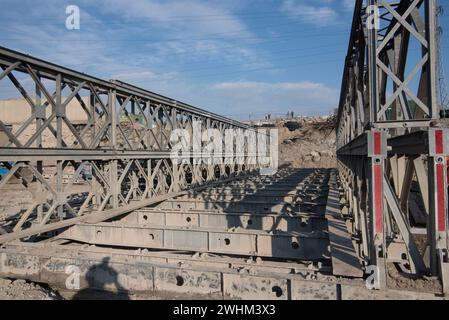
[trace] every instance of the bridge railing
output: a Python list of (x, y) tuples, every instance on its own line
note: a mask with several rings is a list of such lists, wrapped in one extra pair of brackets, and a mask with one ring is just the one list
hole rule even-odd
[[(2, 136), (0, 147), (0, 164), (6, 172), (0, 181), (0, 190), (8, 190), (11, 185), (19, 185), (32, 197), (28, 204), (13, 216), (4, 217), (1, 228), (0, 242), (33, 236), (78, 222), (89, 216), (96, 221), (101, 221), (139, 208), (190, 189), (270, 166), (265, 157), (268, 153), (258, 153), (254, 147), (261, 143), (270, 144), (270, 136), (262, 132), (256, 132), (247, 125), (117, 80), (107, 81), (56, 65), (24, 54), (0, 47), (0, 81), (8, 81), (27, 102), (30, 109), (29, 118), (21, 124), (10, 125), (0, 118), (0, 132)], [(68, 109), (74, 102), (85, 114), (86, 121), (80, 124), (71, 121)], [(222, 139), (215, 144), (216, 151), (205, 157), (202, 151), (208, 150), (212, 136)], [(1, 196), (5, 201), (9, 194), (4, 191)], [(233, 132), (234, 136), (227, 137), (227, 132)]]
[(405, 0), (399, 1), (373, 0), (357, 0), (344, 71), (338, 117), (337, 137), (340, 178), (345, 188), (348, 215), (361, 259), (368, 265), (377, 266), (379, 288), (387, 286), (387, 264), (393, 263), (401, 267), (404, 272), (417, 275), (438, 275), (443, 283), (444, 291), (449, 292), (448, 265), (448, 205), (447, 196), (448, 188), (445, 168), (449, 149), (449, 131), (441, 126), (440, 113), (437, 96), (436, 43), (436, 12), (437, 4), (435, 0)]

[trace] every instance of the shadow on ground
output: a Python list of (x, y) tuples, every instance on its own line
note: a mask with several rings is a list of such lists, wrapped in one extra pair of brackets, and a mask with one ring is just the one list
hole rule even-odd
[(118, 280), (118, 272), (110, 266), (110, 257), (104, 257), (102, 262), (91, 267), (86, 274), (85, 278), (88, 284), (88, 287), (79, 291), (73, 296), (72, 300), (89, 300), (93, 299), (116, 300), (130, 300), (129, 292), (121, 286)]

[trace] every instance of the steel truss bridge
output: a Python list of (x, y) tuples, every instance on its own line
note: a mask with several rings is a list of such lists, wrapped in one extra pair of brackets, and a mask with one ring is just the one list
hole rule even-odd
[[(390, 287), (389, 269), (392, 265), (411, 277), (436, 279), (442, 286), (442, 294), (449, 291), (447, 218), (448, 214), (447, 159), (449, 155), (449, 131), (443, 127), (437, 98), (436, 41), (436, 0), (357, 0), (344, 70), (337, 126), (338, 170), (279, 168), (278, 172), (269, 176), (259, 175), (268, 165), (242, 140), (231, 139), (233, 155), (223, 155), (220, 164), (199, 161), (193, 149), (180, 163), (173, 160), (174, 142), (170, 139), (175, 129), (183, 129), (192, 134), (196, 123), (200, 123), (202, 132), (215, 128), (224, 137), (226, 130), (233, 129), (242, 134), (255, 130), (246, 125), (117, 80), (106, 81), (4, 48), (0, 48), (0, 81), (7, 81), (23, 96), (30, 108), (30, 117), (19, 125), (13, 126), (0, 117), (0, 163), (8, 172), (0, 181), (1, 198), (7, 202), (12, 190), (21, 190), (30, 196), (25, 208), (0, 218), (0, 275), (46, 283), (71, 289), (90, 288), (131, 292), (158, 290), (249, 298), (292, 299), (423, 298), (435, 296), (434, 289), (402, 292)], [(82, 124), (71, 121), (68, 109), (75, 102), (88, 119)], [(376, 277), (374, 291), (365, 289), (364, 273), (373, 267)], [(372, 28), (373, 7), (380, 10), (379, 28)], [(67, 287), (67, 278), (80, 274), (79, 287)], [(256, 134), (258, 140), (270, 141), (271, 137)], [(195, 141), (201, 147), (206, 147), (208, 141)]]
[[(338, 116), (338, 163), (340, 179), (346, 191), (345, 209), (357, 244), (356, 248), (366, 265), (377, 266), (381, 289), (387, 286), (387, 263), (392, 262), (400, 265), (404, 272), (416, 275), (432, 274), (439, 277), (443, 284), (445, 293), (449, 290), (447, 217), (448, 211), (447, 159), (449, 154), (449, 131), (441, 126), (441, 112), (437, 97), (436, 28), (435, 17), (436, 1), (357, 1), (346, 60)], [(365, 8), (379, 8), (380, 28), (368, 28), (367, 17), (373, 13)]]

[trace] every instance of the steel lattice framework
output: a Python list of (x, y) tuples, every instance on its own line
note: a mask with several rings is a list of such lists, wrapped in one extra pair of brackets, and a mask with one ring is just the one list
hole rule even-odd
[[(338, 116), (338, 153), (340, 177), (346, 191), (347, 213), (360, 257), (369, 265), (377, 266), (381, 288), (387, 285), (387, 266), (389, 262), (399, 264), (404, 272), (420, 275), (431, 273), (442, 280), (445, 293), (449, 291), (447, 219), (448, 210), (446, 165), (449, 152), (449, 131), (440, 126), (440, 112), (437, 95), (436, 0), (404, 0), (400, 1), (372, 0), (357, 0), (344, 73)], [(376, 16), (380, 22), (376, 27)]]
[[(21, 183), (32, 196), (32, 205), (4, 221), (0, 227), (0, 244), (20, 239), (38, 242), (38, 235), (63, 230), (50, 239), (55, 243), (67, 241), (115, 247), (163, 249), (171, 262), (173, 250), (216, 253), (316, 262), (329, 260), (328, 246), (332, 252), (332, 263), (339, 261), (338, 250), (341, 246), (341, 235), (345, 222), (351, 234), (346, 236), (345, 249), (351, 249), (352, 239), (356, 250), (350, 272), (338, 273), (338, 264), (332, 266), (333, 275), (349, 277), (335, 288), (331, 284), (332, 295), (344, 288), (346, 280), (363, 277), (357, 258), (363, 261), (366, 272), (375, 266), (379, 289), (388, 288), (388, 269), (393, 263), (404, 272), (416, 276), (432, 275), (441, 279), (444, 293), (449, 293), (448, 187), (449, 129), (444, 128), (438, 99), (437, 40), (437, 0), (357, 0), (343, 76), (337, 128), (338, 180), (335, 173), (314, 173), (305, 180), (304, 173), (285, 170), (270, 178), (251, 176), (245, 180), (234, 180), (242, 175), (263, 168), (259, 157), (242, 139), (231, 139), (233, 153), (221, 155), (223, 161), (218, 164), (201, 161), (195, 151), (207, 147), (209, 139), (193, 141), (192, 151), (179, 162), (173, 160), (174, 143), (171, 137), (175, 130), (183, 129), (195, 138), (195, 131), (217, 130), (223, 137), (227, 129), (236, 129), (239, 137), (252, 128), (240, 123), (119, 81), (105, 81), (0, 47), (0, 81), (9, 81), (28, 103), (32, 116), (15, 128), (0, 118), (0, 131), (3, 137), (0, 147), (0, 162), (9, 172), (0, 182), (0, 190), (12, 183)], [(48, 258), (44, 257), (37, 268), (35, 256), (25, 258), (12, 247), (33, 248), (25, 243), (13, 244), (2, 252), (3, 274), (32, 267), (37, 275), (47, 267)], [(168, 266), (155, 265), (153, 269), (155, 288), (161, 279), (168, 283), (180, 276), (204, 280), (194, 269), (187, 277), (184, 271), (163, 270)], [(267, 282), (272, 292), (295, 292), (297, 277), (288, 265), (287, 272), (292, 278), (286, 284), (285, 275)], [(212, 261), (215, 268), (224, 261), (232, 277), (238, 276), (230, 287), (242, 282), (243, 291), (255, 283), (236, 274), (228, 256), (219, 261)], [(87, 120), (81, 125), (71, 120), (67, 109), (74, 100), (83, 111)], [(327, 194), (325, 217), (300, 211), (321, 207), (318, 198)], [(314, 186), (310, 201), (306, 201), (308, 184), (322, 183), (330, 184), (324, 195), (320, 195), (322, 187)], [(212, 274), (210, 279), (221, 291), (223, 275)], [(159, 208), (144, 208), (164, 201)], [(284, 270), (285, 262), (272, 264)], [(316, 272), (327, 267), (317, 263)], [(294, 191), (281, 200), (284, 191), (289, 191)], [(267, 136), (255, 135), (259, 139), (270, 140)], [(323, 283), (317, 283), (318, 291), (323, 290)], [(261, 282), (265, 291), (266, 279), (262, 277)], [(341, 210), (346, 221), (339, 221)], [(123, 275), (132, 269), (123, 268)], [(303, 293), (303, 283), (297, 291)], [(264, 184), (267, 190), (258, 190)], [(198, 266), (206, 263), (199, 259)]]
[[(9, 80), (26, 100), (31, 108), (31, 116), (15, 130), (0, 119), (0, 129), (7, 138), (7, 142), (0, 146), (0, 162), (10, 171), (0, 182), (0, 190), (14, 179), (21, 182), (32, 195), (33, 203), (17, 217), (2, 226), (1, 244), (8, 241), (32, 236), (82, 222), (97, 223), (181, 194), (184, 190), (206, 186), (218, 181), (258, 169), (258, 162), (255, 154), (235, 152), (219, 164), (210, 164), (204, 161), (197, 161), (199, 156), (194, 154), (178, 164), (171, 159), (172, 143), (169, 138), (174, 129), (184, 129), (191, 134), (195, 127), (194, 123), (200, 123), (199, 130), (217, 129), (224, 136), (226, 129), (249, 130), (246, 125), (148, 91), (117, 81), (105, 81), (4, 48), (0, 48), (0, 80)], [(74, 124), (66, 114), (70, 101), (77, 101), (88, 118), (84, 126)], [(233, 138), (233, 150), (241, 150), (235, 146), (243, 141)], [(30, 81), (34, 86), (32, 95), (27, 91)], [(201, 149), (208, 141), (196, 141)], [(243, 161), (236, 162), (237, 157), (243, 157)], [(86, 171), (91, 172), (91, 177), (86, 176)]]

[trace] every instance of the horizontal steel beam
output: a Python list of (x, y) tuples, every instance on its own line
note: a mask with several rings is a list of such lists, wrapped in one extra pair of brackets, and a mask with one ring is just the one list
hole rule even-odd
[[(242, 195), (228, 194), (209, 194), (207, 193), (195, 195), (191, 200), (208, 202), (212, 201), (223, 202), (252, 201), (268, 203), (291, 203), (295, 201), (301, 196), (300, 194), (283, 196), (281, 195), (273, 195), (265, 194), (261, 195), (257, 192), (254, 194), (246, 194)], [(179, 200), (186, 200), (181, 198)]]
[(427, 131), (417, 131), (412, 133), (388, 139), (389, 154), (393, 155), (395, 154), (412, 155), (429, 154), (429, 135)]
[(0, 161), (58, 161), (71, 160), (75, 161), (96, 160), (106, 160), (135, 159), (170, 159), (171, 154), (169, 151), (165, 152), (157, 151), (135, 150), (131, 151), (123, 150), (94, 149), (90, 150), (86, 149), (52, 149), (30, 148), (0, 148)]
[[(178, 157), (169, 151), (134, 150), (91, 149), (71, 149), (65, 148), (61, 149), (53, 148), (49, 149), (43, 148), (2, 148), (0, 150), (0, 161), (58, 161), (71, 160), (75, 161), (92, 160), (105, 160), (136, 159), (164, 159), (179, 160), (179, 164), (184, 158)], [(200, 161), (202, 158), (205, 163), (204, 155), (191, 153), (189, 155), (189, 160), (194, 159)], [(224, 165), (227, 157), (224, 153), (221, 155), (211, 155), (210, 159), (223, 159)], [(234, 154), (233, 157), (241, 157), (245, 156), (252, 157), (256, 156), (256, 154)]]
[(351, 141), (346, 145), (337, 150), (337, 154), (340, 155), (366, 155), (368, 152), (368, 137), (366, 133), (363, 133), (353, 140)]
[[(162, 103), (166, 105), (180, 110), (199, 115), (233, 125), (238, 127), (247, 129), (249, 126), (231, 119), (203, 110), (173, 99), (115, 80), (113, 81), (107, 81), (66, 68), (25, 54), (2, 47), (0, 47), (0, 65), (9, 66), (19, 61), (29, 64), (39, 70), (39, 74), (43, 78), (54, 80), (56, 79), (56, 74), (62, 74), (66, 77), (70, 77), (80, 81), (88, 82), (108, 90), (114, 90), (120, 94), (141, 96), (157, 103)], [(26, 71), (24, 66), (19, 65), (16, 70)]]
[(205, 229), (199, 228), (181, 229), (165, 226), (164, 228), (121, 225), (109, 223), (94, 224), (77, 224), (58, 236), (58, 238), (71, 240), (89, 244), (113, 246), (189, 251), (265, 257), (304, 260), (315, 260), (328, 258), (328, 239), (325, 233), (321, 232), (307, 233), (271, 233), (253, 230), (237, 230), (233, 232), (220, 231), (215, 229)]
[(290, 232), (291, 231), (303, 232), (322, 231), (326, 230), (327, 224), (325, 219), (316, 215), (308, 214), (287, 215), (267, 214), (241, 213), (233, 212), (233, 213), (198, 211), (167, 211), (149, 210), (141, 209), (127, 216), (124, 220), (131, 225), (148, 226), (152, 225), (159, 226), (194, 228), (221, 228), (227, 230), (233, 228), (241, 228), (251, 230), (278, 231)]
[(408, 120), (404, 121), (404, 120), (397, 121), (391, 120), (393, 121), (380, 121), (373, 123), (373, 127), (379, 129), (397, 129), (412, 128), (416, 129), (417, 128), (425, 128), (429, 127), (432, 122), (431, 120), (415, 120), (411, 119), (413, 120)]
[(163, 209), (178, 209), (189, 210), (193, 209), (200, 210), (218, 210), (240, 212), (263, 212), (267, 213), (276, 212), (280, 213), (283, 212), (292, 212), (294, 213), (304, 211), (308, 208), (319, 207), (326, 207), (325, 199), (322, 201), (310, 201), (308, 202), (304, 201), (298, 204), (294, 204), (281, 202), (272, 202), (270, 203), (262, 201), (239, 201), (235, 202), (217, 201), (197, 201), (194, 199), (189, 199), (185, 200), (167, 201), (160, 204), (158, 208)]

